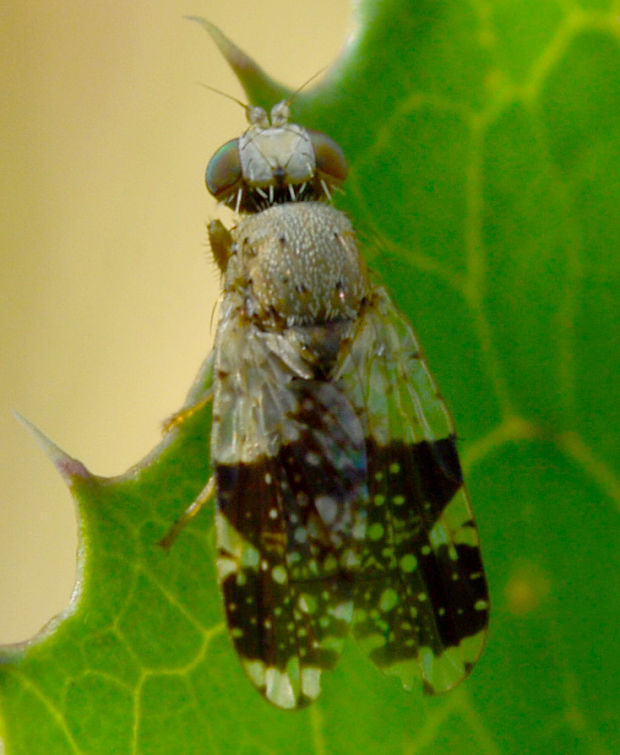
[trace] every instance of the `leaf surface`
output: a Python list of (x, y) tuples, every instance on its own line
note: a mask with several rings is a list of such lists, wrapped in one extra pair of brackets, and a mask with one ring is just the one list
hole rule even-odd
[[(172, 432), (144, 462), (114, 480), (96, 478), (52, 446), (47, 447), (78, 500), (81, 533), (80, 584), (71, 610), (31, 644), (0, 650), (0, 731), (8, 755), (47, 753), (361, 752), (610, 753), (620, 750), (617, 716), (620, 689), (616, 629), (620, 615), (619, 592), (612, 582), (619, 571), (618, 394), (617, 301), (620, 279), (620, 7), (606, 0), (467, 3), (395, 0), (359, 3), (355, 36), (322, 85), (296, 95), (292, 112), (299, 123), (323, 130), (341, 143), (352, 171), (338, 204), (352, 216), (371, 266), (413, 323), (455, 417), (491, 587), (492, 623), (488, 648), (468, 683), (444, 698), (424, 698), (418, 689), (406, 694), (396, 680), (382, 676), (350, 641), (338, 668), (326, 678), (321, 699), (303, 713), (287, 714), (267, 706), (246, 680), (226, 634), (215, 575), (212, 511), (203, 510), (166, 554), (156, 543), (198, 493), (208, 477), (209, 407)], [(284, 91), (220, 39), (254, 103), (271, 106)], [(211, 376), (207, 365), (193, 389), (194, 398), (204, 392)]]

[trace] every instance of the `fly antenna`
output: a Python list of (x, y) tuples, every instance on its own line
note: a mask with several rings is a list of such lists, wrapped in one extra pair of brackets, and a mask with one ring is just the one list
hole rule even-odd
[(250, 106), (237, 98), (227, 93), (209, 85), (199, 82), (199, 85), (209, 90), (230, 100), (231, 100), (239, 105), (248, 113)]
[(318, 77), (325, 71), (327, 67), (325, 66), (317, 71), (291, 94), (285, 101), (289, 106), (290, 106), (294, 98), (313, 81)]

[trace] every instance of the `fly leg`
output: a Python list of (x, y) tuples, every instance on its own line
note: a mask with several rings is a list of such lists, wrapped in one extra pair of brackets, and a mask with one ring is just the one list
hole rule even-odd
[(216, 488), (214, 477), (210, 477), (207, 483), (194, 501), (190, 505), (181, 516), (177, 519), (164, 536), (158, 543), (164, 550), (169, 550), (172, 545), (181, 531), (199, 512), (206, 503), (214, 496)]

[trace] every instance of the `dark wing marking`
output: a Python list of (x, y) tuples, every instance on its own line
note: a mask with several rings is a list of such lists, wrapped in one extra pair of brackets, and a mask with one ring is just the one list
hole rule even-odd
[(365, 533), (365, 509), (358, 504), (367, 497), (365, 441), (361, 425), (348, 401), (332, 383), (304, 379), (290, 367), (295, 362), (284, 346), (233, 315), (219, 345), (212, 448), (217, 488), (217, 511), (218, 571), (230, 633), (245, 670), (254, 685), (271, 702), (284, 709), (306, 705), (319, 695), (321, 672), (336, 665), (353, 617), (352, 572), (359, 568), (360, 549)]
[(488, 594), (479, 549), (478, 534), (460, 472), (452, 420), (425, 363), (412, 330), (381, 288), (374, 290), (337, 372), (338, 381), (363, 421), (367, 442), (369, 496), (366, 541), (354, 595), (353, 633), (374, 662), (387, 673), (396, 674), (408, 689), (421, 676), (425, 690), (437, 694), (452, 689), (466, 677), (482, 652), (488, 620)]

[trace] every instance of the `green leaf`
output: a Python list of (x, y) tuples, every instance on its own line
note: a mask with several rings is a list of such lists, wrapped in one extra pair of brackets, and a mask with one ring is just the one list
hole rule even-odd
[[(379, 673), (350, 642), (336, 671), (326, 676), (320, 701), (293, 715), (268, 707), (245, 679), (226, 634), (216, 583), (211, 511), (205, 510), (187, 526), (168, 554), (156, 543), (198, 493), (208, 477), (209, 407), (173, 431), (146, 461), (114, 480), (97, 478), (47, 442), (48, 451), (69, 482), (78, 502), (81, 533), (80, 583), (70, 611), (30, 645), (4, 648), (0, 655), (0, 730), (8, 755), (45, 753), (366, 752), (612, 753), (620, 750), (617, 721), (620, 688), (616, 631), (619, 616), (618, 479), (617, 329), (620, 233), (620, 32), (618, 3), (605, 0), (467, 3), (448, 1), (367, 0), (359, 5), (355, 36), (324, 84), (295, 96), (295, 120), (333, 135), (350, 159), (351, 176), (338, 203), (352, 215), (370, 264), (414, 323), (457, 421), (471, 495), (481, 532), (492, 597), (492, 628), (487, 650), (469, 682), (447, 697), (427, 699)], [(284, 92), (221, 40), (254, 102), (270, 105)], [(194, 387), (190, 402), (203, 393), (211, 378), (208, 363)]]

